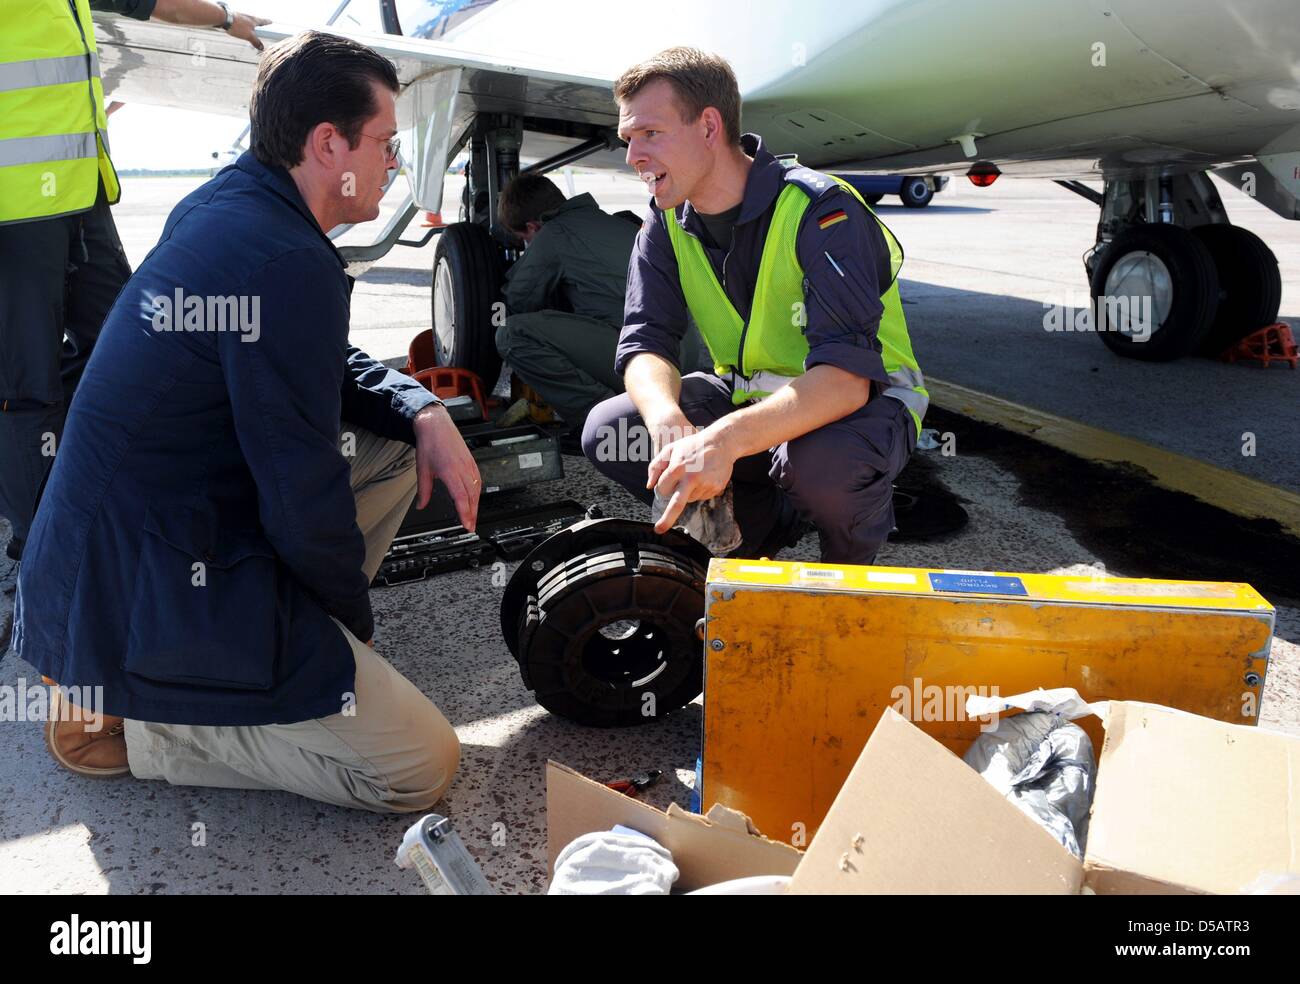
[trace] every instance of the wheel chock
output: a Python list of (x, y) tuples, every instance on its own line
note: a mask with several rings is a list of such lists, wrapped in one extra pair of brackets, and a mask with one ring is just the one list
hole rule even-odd
[(1246, 336), (1219, 356), (1220, 361), (1235, 363), (1240, 360), (1252, 360), (1268, 367), (1272, 361), (1287, 362), (1293, 371), (1300, 360), (1300, 352), (1289, 325), (1284, 322), (1276, 322)]

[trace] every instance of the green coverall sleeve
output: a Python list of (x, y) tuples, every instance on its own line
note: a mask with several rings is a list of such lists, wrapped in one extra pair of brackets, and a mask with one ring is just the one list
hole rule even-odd
[(509, 314), (531, 313), (557, 307), (556, 294), (559, 285), (561, 269), (559, 252), (553, 238), (546, 236), (544, 229), (533, 241), (508, 272), (504, 289), (504, 300)]

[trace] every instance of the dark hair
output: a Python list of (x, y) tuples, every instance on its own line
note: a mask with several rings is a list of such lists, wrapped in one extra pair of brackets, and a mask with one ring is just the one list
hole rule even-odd
[(741, 127), (741, 101), (736, 77), (728, 62), (721, 57), (690, 47), (672, 47), (626, 70), (614, 83), (614, 97), (622, 104), (651, 82), (662, 78), (670, 84), (678, 102), (682, 120), (688, 123), (697, 120), (706, 108), (712, 106), (719, 111), (728, 141), (734, 145), (740, 145)]
[(501, 194), (498, 207), (499, 218), (504, 226), (512, 232), (521, 233), (529, 221), (540, 221), (541, 216), (562, 206), (566, 200), (560, 189), (549, 179), (540, 174), (521, 173), (508, 184)]
[(280, 41), (267, 49), (260, 60), (249, 106), (251, 124), (250, 141), (253, 152), (261, 163), (291, 168), (302, 162), (304, 145), (311, 130), (323, 121), (333, 123), (347, 140), (350, 148), (356, 148), (363, 123), (378, 112), (371, 85), (378, 82), (397, 93), (400, 87), (394, 64), (368, 47), (346, 38), (312, 30)]

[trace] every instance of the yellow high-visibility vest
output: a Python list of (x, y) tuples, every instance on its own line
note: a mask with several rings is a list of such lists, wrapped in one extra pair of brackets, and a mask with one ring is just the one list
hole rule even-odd
[(106, 112), (88, 0), (7, 0), (0, 4), (0, 224), (36, 220), (85, 211), (92, 207), (102, 178), (110, 204), (120, 197), (119, 182), (109, 156)]
[(795, 166), (786, 166), (785, 182), (766, 235), (748, 324), (737, 311), (717, 277), (700, 241), (682, 228), (672, 210), (664, 216), (678, 267), (679, 279), (688, 308), (713, 359), (715, 374), (730, 382), (734, 404), (764, 398), (804, 372), (804, 362), (810, 350), (799, 320), (791, 313), (804, 310), (806, 281), (797, 255), (796, 244), (801, 221), (810, 204), (831, 181), (836, 181), (877, 221), (890, 251), (890, 283), (880, 285), (883, 310), (877, 333), (883, 364), (891, 382), (881, 394), (899, 400), (909, 411), (918, 437), (930, 398), (912, 348), (897, 283), (903, 260), (902, 246), (851, 185), (841, 179)]

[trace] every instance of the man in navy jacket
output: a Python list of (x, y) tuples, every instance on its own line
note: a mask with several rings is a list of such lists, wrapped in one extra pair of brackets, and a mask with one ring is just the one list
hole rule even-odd
[(480, 485), (476, 466), (444, 408), (429, 392), (348, 345), (350, 280), (326, 230), (377, 216), (388, 169), (396, 167), (395, 74), (392, 64), (361, 44), (313, 32), (279, 43), (263, 56), (250, 105), (253, 149), (175, 207), (156, 246), (117, 298), (82, 381), (25, 550), (14, 633), (19, 654), (66, 690), (54, 692), (46, 739), (56, 761), (85, 775), (126, 774), (187, 784), (286, 789), (325, 801), (380, 811), (425, 810), (440, 798), (459, 764), (455, 732), (429, 699), (374, 652), (368, 585), (415, 493), (427, 502), (435, 478), (445, 483), (467, 528), (474, 528)]

